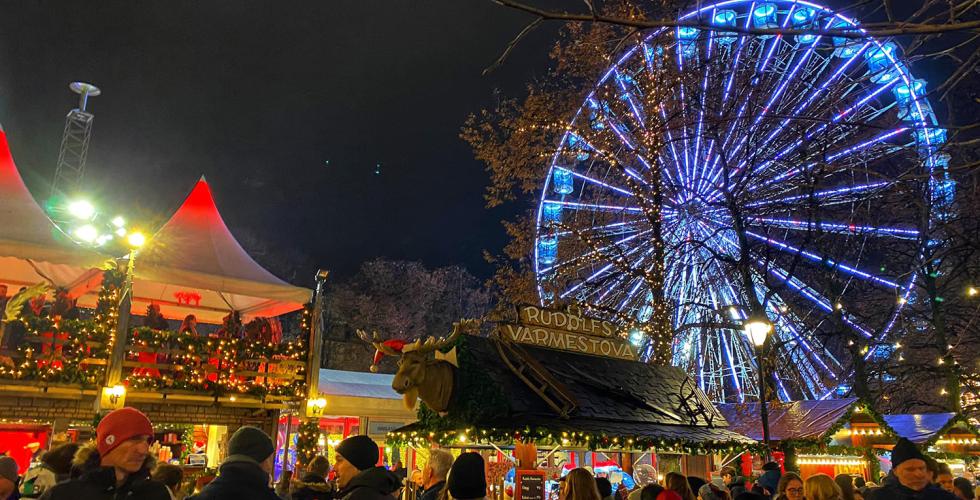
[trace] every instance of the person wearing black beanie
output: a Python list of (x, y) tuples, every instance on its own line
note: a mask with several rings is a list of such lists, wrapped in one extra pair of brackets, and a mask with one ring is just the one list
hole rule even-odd
[(895, 481), (886, 481), (885, 486), (869, 491), (866, 500), (955, 500), (955, 496), (940, 488), (931, 485), (931, 475), (927, 467), (927, 456), (921, 452), (917, 446), (906, 438), (900, 438), (891, 453), (892, 473)]
[(392, 493), (398, 490), (401, 486), (400, 478), (383, 467), (376, 466), (380, 456), (380, 451), (376, 443), (366, 435), (349, 436), (336, 447), (336, 456), (334, 466), (340, 491), (336, 498), (343, 500), (394, 500)]
[(255, 427), (245, 426), (238, 429), (228, 441), (228, 455), (220, 464), (218, 477), (203, 488), (199, 494), (189, 498), (189, 500), (221, 500), (225, 499), (244, 500), (280, 500), (270, 486), (270, 477), (272, 473), (275, 447), (270, 437), (263, 431)]
[(454, 500), (477, 500), (486, 498), (487, 487), (484, 458), (477, 452), (467, 452), (459, 455), (451, 467), (447, 483), (447, 489)]

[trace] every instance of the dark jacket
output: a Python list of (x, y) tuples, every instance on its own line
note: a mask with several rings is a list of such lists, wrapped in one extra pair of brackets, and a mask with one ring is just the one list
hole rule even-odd
[(345, 489), (338, 493), (337, 498), (344, 500), (394, 500), (393, 494), (401, 485), (400, 478), (383, 467), (374, 467), (362, 471), (352, 479)]
[(219, 468), (219, 473), (216, 479), (204, 487), (199, 494), (189, 497), (188, 500), (280, 500), (269, 485), (269, 476), (255, 461), (249, 460), (245, 457), (239, 457), (230, 462), (226, 460)]
[(293, 481), (293, 489), (291, 496), (291, 500), (331, 500), (334, 496), (334, 490), (333, 485), (327, 483), (325, 477), (312, 473), (307, 473), (298, 481)]
[(436, 484), (429, 488), (425, 489), (419, 499), (420, 500), (438, 500), (440, 493), (444, 489), (446, 485), (446, 481), (443, 481)]
[(865, 497), (865, 500), (956, 500), (956, 496), (934, 485), (930, 485), (920, 491), (916, 491), (900, 484), (896, 477), (893, 481), (884, 480), (884, 485), (878, 488), (871, 489)]
[(78, 470), (78, 476), (54, 486), (41, 496), (41, 500), (117, 500), (122, 499), (145, 500), (172, 500), (165, 484), (151, 480), (149, 470), (154, 460), (149, 456), (141, 469), (128, 477), (122, 485), (117, 487), (116, 483), (115, 470), (111, 467), (102, 467), (100, 457), (94, 445), (81, 448), (76, 454), (72, 469)]

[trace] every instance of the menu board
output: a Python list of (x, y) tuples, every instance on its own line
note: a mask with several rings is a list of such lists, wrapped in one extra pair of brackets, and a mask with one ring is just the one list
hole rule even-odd
[(545, 500), (545, 472), (536, 470), (517, 470), (515, 476), (516, 476), (515, 487), (515, 496), (514, 500)]

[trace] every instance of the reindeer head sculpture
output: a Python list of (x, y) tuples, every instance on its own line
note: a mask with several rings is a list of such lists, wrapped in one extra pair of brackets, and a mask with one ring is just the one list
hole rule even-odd
[[(371, 337), (364, 331), (357, 332), (361, 339), (373, 345), (376, 349), (372, 371), (377, 371), (377, 364), (384, 354), (399, 357), (399, 366), (392, 383), (393, 390), (402, 395), (407, 408), (414, 409), (417, 399), (421, 398), (429, 407), (438, 412), (445, 412), (449, 405), (453, 390), (456, 369), (454, 355), (442, 356), (440, 350), (453, 344), (462, 332), (475, 330), (478, 325), (477, 320), (463, 320), (453, 324), (453, 329), (449, 336), (437, 339), (430, 336), (425, 340), (419, 339), (411, 344), (398, 340), (382, 340), (376, 332)], [(429, 357), (429, 353), (435, 353), (435, 360)]]

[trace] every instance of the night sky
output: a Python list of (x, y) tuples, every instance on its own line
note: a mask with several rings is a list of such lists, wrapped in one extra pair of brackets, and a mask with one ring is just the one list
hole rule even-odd
[(492, 103), (495, 88), (505, 96), (520, 95), (526, 83), (544, 70), (555, 29), (544, 29), (521, 46), (506, 65), (489, 76), (480, 75), (527, 21), (526, 16), (481, 0), (369, 0), (306, 2), (131, 1), (30, 1), (6, 2), (0, 12), (0, 119), (7, 131), (15, 159), (36, 198), (46, 198), (56, 162), (65, 115), (78, 99), (66, 86), (73, 80), (90, 81), (104, 91), (89, 106), (96, 117), (84, 186), (99, 203), (130, 214), (149, 227), (170, 215), (202, 173), (208, 178), (227, 223), (248, 249), (263, 240), (274, 251), (256, 258), (281, 273), (290, 266), (268, 260), (300, 261), (301, 284), (317, 265), (343, 275), (355, 271), (360, 262), (376, 257), (421, 260), (429, 266), (461, 264), (483, 278), (492, 271), (480, 256), (484, 248), (497, 253), (506, 239), (498, 221), (508, 212), (484, 209), (483, 192), (487, 176), (457, 132), (468, 114)]

